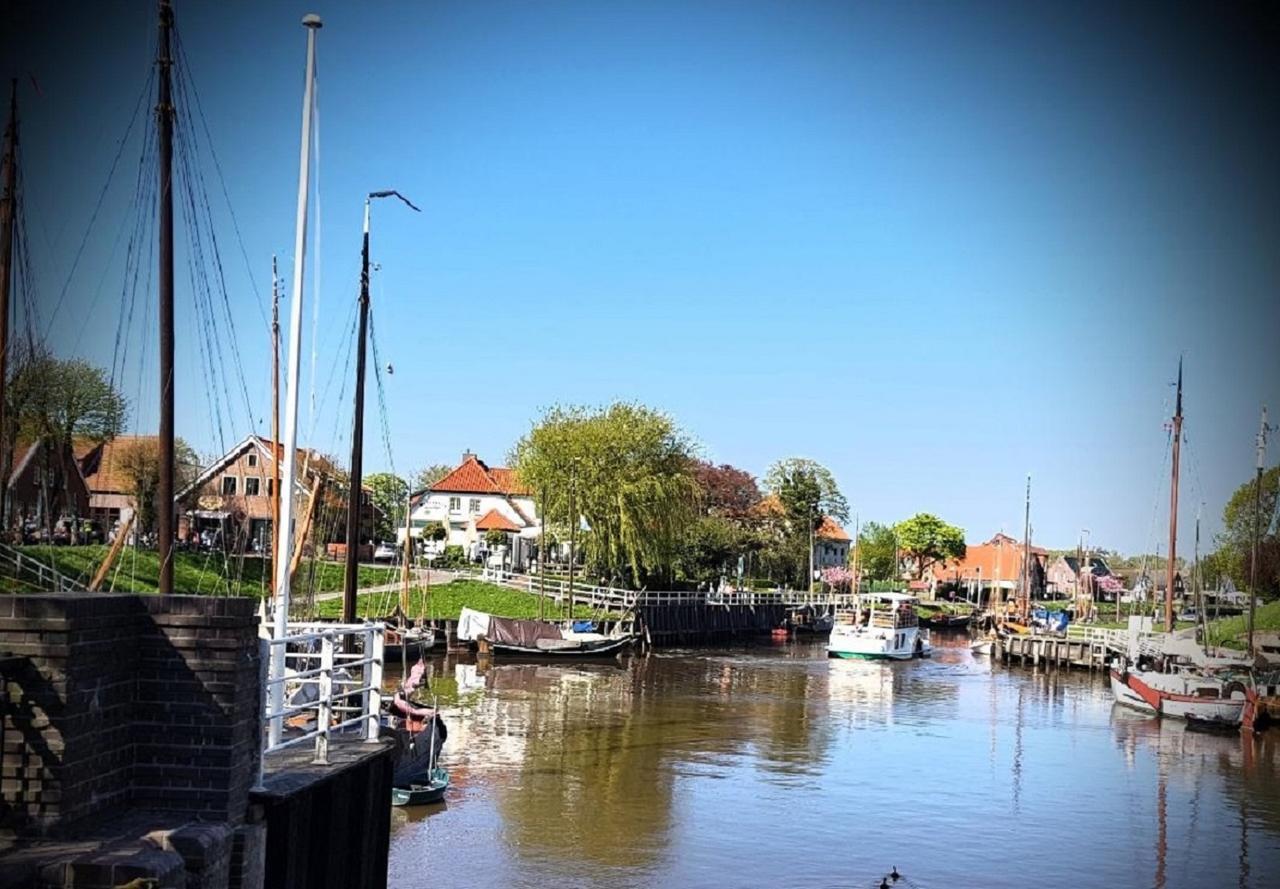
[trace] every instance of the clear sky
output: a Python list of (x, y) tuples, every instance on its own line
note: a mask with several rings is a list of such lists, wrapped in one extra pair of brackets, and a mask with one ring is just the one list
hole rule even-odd
[[(302, 428), (319, 449), (346, 452), (351, 410), (330, 379), (343, 373), (357, 285), (361, 204), (366, 191), (396, 187), (424, 209), (420, 215), (385, 200), (374, 207), (374, 310), (389, 435), (396, 470), (455, 460), (468, 447), (496, 464), (546, 405), (632, 399), (670, 412), (711, 458), (762, 474), (776, 458), (805, 455), (829, 465), (862, 520), (896, 521), (923, 509), (963, 526), (974, 543), (1002, 529), (1020, 534), (1025, 474), (1032, 473), (1034, 538), (1048, 546), (1073, 546), (1084, 527), (1094, 543), (1130, 552), (1164, 548), (1166, 422), (1179, 356), (1187, 364), (1183, 515), (1203, 504), (1210, 534), (1232, 489), (1251, 475), (1258, 410), (1264, 401), (1280, 416), (1280, 87), (1276, 24), (1236, 10), (1099, 4), (736, 3), (177, 3), (179, 30), (241, 235), (237, 240), (213, 165), (204, 167), (252, 415), (230, 379), (215, 412), (197, 358), (202, 324), (179, 252), (178, 432), (206, 454), (254, 429), (268, 433), (270, 256), (291, 270), (306, 11), (319, 12), (319, 268), (308, 268)], [(155, 10), (149, 2), (71, 7), (12, 1), (4, 7), (5, 73), (22, 75), (25, 199), (35, 298), (52, 348), (112, 366), (120, 323), (137, 343), (154, 336), (153, 289), (122, 322), (125, 256), (147, 108), (126, 144), (94, 226), (88, 223), (152, 63)], [(133, 348), (121, 384), (135, 402), (131, 429), (154, 429), (155, 359)], [(370, 383), (366, 470), (387, 467), (377, 389)], [(315, 418), (307, 406), (316, 275), (320, 280)], [(214, 339), (231, 341), (224, 318)]]

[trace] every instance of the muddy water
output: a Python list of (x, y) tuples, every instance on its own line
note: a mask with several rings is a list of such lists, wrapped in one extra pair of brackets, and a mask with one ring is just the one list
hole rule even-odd
[(1254, 741), (1193, 732), (1114, 707), (1102, 678), (1081, 672), (1035, 672), (971, 657), (962, 637), (929, 661), (895, 664), (827, 660), (820, 645), (801, 643), (717, 651), (672, 652), (612, 665), (480, 665), (449, 659), (432, 663), (430, 685), (446, 709), (451, 733), (444, 757), (454, 785), (444, 806), (393, 812), (390, 886), (743, 887), (873, 887), (895, 864), (909, 887), (1270, 887), (1280, 881), (1280, 730)]

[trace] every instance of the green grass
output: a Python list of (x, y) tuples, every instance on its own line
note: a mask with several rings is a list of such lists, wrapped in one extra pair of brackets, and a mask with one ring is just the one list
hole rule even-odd
[[(174, 556), (174, 590), (180, 594), (233, 595), (259, 596), (271, 587), (270, 562), (259, 557), (225, 558), (220, 554), (176, 552)], [(103, 591), (153, 593), (157, 591), (159, 561), (156, 551), (125, 548), (102, 586)], [(103, 545), (79, 546), (45, 546), (22, 546), (23, 552), (64, 575), (87, 584), (110, 548)], [(316, 590), (322, 592), (342, 590), (344, 581), (344, 565), (337, 562), (317, 561), (314, 565)], [(358, 579), (360, 587), (393, 583), (399, 576), (399, 569), (360, 565)], [(311, 582), (311, 562), (303, 561), (295, 579), (295, 588), (306, 590)]]
[[(1247, 613), (1236, 616), (1222, 618), (1209, 624), (1209, 634), (1210, 644), (1244, 648), (1247, 631)], [(1257, 606), (1254, 623), (1255, 631), (1280, 631), (1280, 600)]]
[[(538, 617), (539, 596), (476, 580), (456, 580), (446, 584), (432, 586), (425, 611), (427, 618), (456, 619), (464, 606), (503, 617), (531, 619)], [(397, 600), (394, 594), (365, 594), (357, 598), (357, 614), (361, 616), (376, 616), (376, 612), (390, 611), (396, 607)], [(409, 615), (415, 617), (422, 613), (424, 591), (421, 587), (410, 590)], [(341, 613), (341, 603), (338, 599), (318, 602), (319, 616), (324, 617), (338, 617)], [(561, 618), (564, 614), (564, 607), (548, 600), (546, 606), (546, 618)], [(574, 612), (575, 617), (584, 619), (598, 616), (589, 606), (577, 605)]]

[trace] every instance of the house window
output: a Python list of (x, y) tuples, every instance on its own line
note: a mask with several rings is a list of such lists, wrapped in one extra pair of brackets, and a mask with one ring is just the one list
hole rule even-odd
[(260, 492), (260, 479), (256, 477), (250, 477), (245, 479), (245, 496), (257, 496)]
[(481, 501), (477, 498), (471, 498), (469, 501), (469, 511), (471, 515), (479, 515)]
[(225, 496), (235, 496), (237, 489), (237, 479), (233, 476), (224, 476), (222, 480), (222, 494)]
[(461, 509), (461, 499), (458, 497), (449, 497), (449, 513), (458, 513)]
[(248, 467), (253, 468), (258, 465), (257, 460), (257, 454), (249, 453), (247, 459), (247, 463)]
[(274, 496), (274, 478), (268, 478), (266, 482), (267, 490), (267, 496)]

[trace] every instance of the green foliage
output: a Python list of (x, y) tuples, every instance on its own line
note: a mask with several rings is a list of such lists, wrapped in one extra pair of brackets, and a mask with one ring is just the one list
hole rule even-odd
[(703, 516), (691, 523), (682, 542), (676, 566), (678, 578), (695, 583), (713, 583), (723, 576), (736, 577), (737, 560), (746, 548), (745, 532), (728, 519), (717, 516)]
[(1257, 509), (1256, 479), (1251, 479), (1239, 486), (1228, 501), (1223, 512), (1223, 529), (1217, 539), (1222, 568), (1238, 589), (1245, 590), (1251, 587), (1253, 539), (1257, 520), (1260, 533), (1260, 549), (1258, 591), (1261, 595), (1272, 597), (1280, 595), (1280, 538), (1269, 527), (1280, 493), (1280, 465), (1263, 473), (1261, 489), (1261, 510)]
[(487, 545), (492, 549), (507, 544), (507, 533), (497, 528), (486, 531), (484, 539)]
[(366, 476), (363, 483), (370, 488), (372, 502), (377, 509), (375, 525), (375, 536), (381, 540), (392, 540), (396, 538), (397, 532), (403, 525), (409, 487), (406, 481), (393, 473), (383, 472)]
[(433, 521), (428, 523), (422, 528), (421, 535), (421, 539), (427, 541), (433, 541), (438, 542), (446, 539), (448, 533), (443, 524), (437, 521)]
[(893, 528), (899, 550), (914, 562), (914, 572), (918, 579), (931, 564), (946, 559), (959, 559), (964, 557), (966, 550), (965, 538), (963, 529), (948, 524), (930, 514), (920, 513), (898, 524)]
[(863, 578), (871, 580), (891, 580), (896, 578), (895, 551), (896, 546), (893, 528), (876, 522), (868, 522), (860, 529), (857, 553), (859, 567)]
[(810, 532), (820, 527), (824, 515), (847, 522), (848, 506), (830, 471), (817, 462), (802, 458), (790, 458), (776, 462), (766, 475), (766, 486), (782, 507), (782, 522), (765, 562), (799, 581), (802, 588), (810, 583), (807, 578), (810, 556)]
[[(178, 551), (174, 553), (174, 589), (176, 593), (212, 595), (229, 594), (255, 597), (269, 594), (273, 583), (269, 560), (257, 557), (224, 557), (219, 553), (198, 553)], [(159, 561), (156, 551), (129, 547), (124, 550), (103, 585), (103, 592), (155, 593), (158, 588)], [(91, 578), (105, 557), (109, 547), (102, 545), (78, 546), (57, 546), (40, 545), (21, 547), (22, 552), (67, 576), (86, 582)], [(313, 588), (320, 593), (343, 589), (345, 566), (339, 562), (317, 561), (313, 563), (303, 561), (294, 584), (295, 596)], [(382, 585), (396, 580), (398, 569), (361, 565), (358, 570), (358, 584), (362, 587)]]
[(550, 409), (513, 450), (509, 459), (524, 484), (546, 499), (546, 521), (571, 525), (585, 518), (591, 532), (580, 536), (590, 572), (640, 585), (656, 577), (670, 578), (686, 528), (695, 511), (697, 489), (691, 470), (693, 445), (669, 416), (637, 404), (616, 403), (606, 408), (558, 407)]
[[(123, 444), (117, 456), (118, 470), (128, 484), (127, 492), (136, 510), (136, 530), (145, 534), (153, 530), (157, 519), (159, 505), (157, 501), (160, 472), (160, 452), (158, 440), (144, 438)], [(198, 476), (200, 471), (199, 461), (193, 449), (180, 438), (175, 440), (175, 479), (174, 490), (180, 492)]]
[[(443, 585), (434, 585), (428, 590), (416, 587), (410, 591), (409, 614), (416, 615), (423, 613), (430, 619), (457, 619), (463, 606), (499, 616), (523, 619), (533, 619), (539, 617), (539, 599), (537, 595), (476, 580), (457, 580)], [(375, 617), (386, 605), (386, 594), (371, 593), (359, 596), (357, 600), (357, 615)], [(322, 617), (338, 617), (341, 613), (341, 600), (327, 600), (319, 603), (319, 612)], [(544, 604), (544, 615), (551, 619), (564, 617), (565, 606), (548, 599)], [(574, 618), (587, 619), (597, 616), (590, 606), (578, 605), (574, 611)]]
[(122, 429), (127, 410), (127, 400), (112, 385), (105, 371), (79, 359), (57, 359), (45, 353), (21, 358), (14, 367), (7, 391), (9, 416), (17, 418), (21, 430), (32, 436), (50, 435), (58, 443), (70, 443), (73, 438), (86, 438), (99, 442), (115, 438)]
[(467, 563), (463, 547), (458, 545), (445, 546), (441, 561), (442, 566), (446, 568), (458, 568), (465, 567)]
[(428, 488), (453, 471), (455, 467), (444, 464), (430, 464), (419, 470), (414, 476), (412, 482), (412, 487), (415, 492)]

